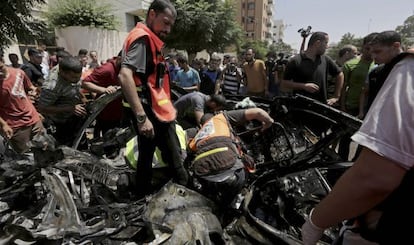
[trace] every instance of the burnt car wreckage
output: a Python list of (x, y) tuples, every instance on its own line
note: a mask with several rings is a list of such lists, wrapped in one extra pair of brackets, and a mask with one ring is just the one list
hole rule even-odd
[[(245, 127), (234, 129), (242, 140), (248, 153), (256, 161), (256, 171), (250, 174), (247, 185), (234, 201), (231, 209), (224, 210), (195, 190), (175, 184), (165, 179), (158, 178), (160, 188), (157, 193), (135, 201), (130, 187), (135, 171), (125, 163), (122, 151), (132, 134), (129, 129), (114, 129), (99, 139), (86, 140), (83, 151), (78, 150), (85, 141), (86, 130), (106, 104), (122, 95), (121, 91), (101, 97), (88, 106), (89, 116), (79, 131), (72, 147), (60, 147), (56, 148), (45, 146), (44, 141), (54, 141), (46, 136), (33, 140), (33, 154), (18, 155), (9, 150), (2, 149), (0, 157), (0, 244), (219, 244), (300, 244), (300, 228), (311, 208), (325, 196), (338, 178), (352, 163), (342, 161), (331, 146), (343, 135), (355, 132), (359, 128), (361, 121), (347, 114), (303, 96), (285, 97), (275, 97), (272, 101), (254, 97), (250, 98), (256, 106), (263, 108), (275, 119), (274, 125), (261, 134), (253, 121)], [(337, 237), (338, 229), (332, 228), (326, 231), (321, 242), (328, 244)], [(237, 107), (244, 97), (235, 96), (227, 98), (230, 109)], [(180, 96), (180, 91), (174, 90), (174, 96)]]

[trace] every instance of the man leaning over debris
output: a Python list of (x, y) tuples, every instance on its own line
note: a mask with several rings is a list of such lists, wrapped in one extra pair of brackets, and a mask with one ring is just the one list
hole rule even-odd
[(252, 159), (241, 150), (240, 140), (232, 130), (232, 126), (243, 125), (252, 120), (259, 120), (262, 124), (262, 130), (266, 129), (271, 126), (274, 121), (267, 112), (259, 108), (225, 111), (214, 116), (207, 121), (189, 143), (189, 148), (195, 153), (195, 157), (190, 167), (196, 180), (201, 184), (201, 192), (208, 197), (223, 204), (229, 204), (239, 192), (245, 183), (246, 178), (246, 174), (244, 166), (245, 161), (252, 161)]
[(176, 10), (169, 0), (154, 0), (148, 10), (145, 23), (138, 23), (134, 29), (128, 34), (123, 46), (121, 68), (119, 76), (120, 83), (127, 103), (124, 103), (125, 115), (131, 119), (133, 128), (138, 135), (139, 145), (139, 155), (136, 175), (138, 196), (152, 193), (152, 159), (156, 146), (161, 150), (163, 158), (169, 165), (175, 176), (174, 180), (181, 184), (186, 184), (188, 179), (187, 173), (183, 166), (179, 141), (175, 131), (176, 112), (170, 97), (170, 92), (168, 70), (161, 52), (164, 44), (161, 39), (169, 35), (176, 18)]

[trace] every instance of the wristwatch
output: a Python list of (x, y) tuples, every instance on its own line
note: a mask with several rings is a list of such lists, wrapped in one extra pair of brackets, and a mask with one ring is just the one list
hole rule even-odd
[(136, 115), (137, 123), (139, 124), (143, 124), (146, 120), (147, 118), (146, 114), (137, 115), (139, 114)]

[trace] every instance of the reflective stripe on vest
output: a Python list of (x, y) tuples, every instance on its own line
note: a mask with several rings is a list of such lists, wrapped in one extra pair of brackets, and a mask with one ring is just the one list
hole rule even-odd
[(227, 151), (230, 149), (227, 147), (218, 147), (220, 148), (216, 148), (202, 153), (195, 158), (194, 161), (196, 161), (207, 156), (211, 155), (215, 153)]

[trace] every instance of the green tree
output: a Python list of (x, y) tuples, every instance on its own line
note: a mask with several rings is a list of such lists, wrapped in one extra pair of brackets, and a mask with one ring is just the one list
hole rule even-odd
[(9, 46), (12, 42), (17, 40), (23, 43), (29, 42), (39, 38), (42, 34), (46, 27), (45, 23), (33, 17), (31, 13), (33, 7), (44, 3), (44, 0), (2, 0), (1, 2), (0, 15), (1, 19), (0, 24), (0, 28), (1, 32), (0, 37), (0, 47)]
[(285, 43), (281, 40), (278, 41), (274, 43), (269, 46), (269, 51), (272, 51), (276, 53), (276, 54), (281, 53), (289, 54), (293, 52), (293, 48), (288, 44)]
[(62, 28), (69, 26), (86, 26), (102, 28), (111, 30), (115, 30), (118, 24), (118, 22), (115, 17), (112, 13), (112, 6), (108, 4), (103, 4), (95, 0), (58, 0), (53, 6), (49, 4), (49, 10), (45, 15), (49, 22), (49, 26), (53, 27)]
[(177, 11), (177, 18), (172, 31), (166, 41), (169, 47), (187, 51), (189, 57), (193, 57), (198, 51), (207, 50), (209, 53), (214, 52), (223, 52), (225, 48), (231, 45), (237, 45), (240, 41), (240, 35), (241, 31), (234, 19), (234, 12), (231, 0), (227, 0), (223, 2), (219, 0), (174, 0), (174, 4)]
[(397, 26), (396, 31), (400, 33), (402, 37), (402, 44), (406, 47), (410, 46), (414, 44), (414, 15), (413, 15), (409, 17), (404, 21), (403, 25)]
[(241, 50), (239, 50), (239, 53), (241, 53), (245, 51), (249, 48), (251, 48), (254, 50), (255, 54), (255, 58), (261, 59), (264, 60), (268, 51), (268, 46), (267, 42), (258, 40), (246, 40), (241, 46)]

